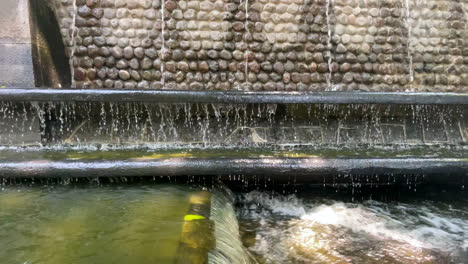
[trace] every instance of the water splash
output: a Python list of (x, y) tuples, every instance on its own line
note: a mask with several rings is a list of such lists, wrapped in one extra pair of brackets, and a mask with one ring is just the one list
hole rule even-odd
[(308, 263), (312, 262), (329, 263), (363, 263), (379, 261), (387, 261), (401, 263), (446, 263), (463, 259), (468, 246), (468, 215), (462, 212), (467, 199), (455, 205), (439, 202), (424, 202), (388, 204), (371, 200), (358, 204), (318, 198), (303, 200), (294, 195), (272, 195), (256, 191), (241, 196), (238, 212), (242, 229), (246, 232), (253, 232), (255, 236), (254, 243), (248, 248), (265, 259), (265, 263)]

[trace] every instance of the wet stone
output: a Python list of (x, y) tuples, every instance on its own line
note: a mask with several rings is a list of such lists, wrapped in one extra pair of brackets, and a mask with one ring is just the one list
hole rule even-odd
[[(144, 58), (145, 54), (145, 50), (141, 47), (136, 47), (135, 49), (131, 49), (133, 50), (133, 54), (139, 59), (140, 59)], [(129, 47), (127, 48), (131, 48), (133, 47)]]
[(133, 52), (133, 48), (129, 46), (128, 46), (124, 48), (123, 51), (123, 56), (127, 59), (132, 59), (134, 54)]
[(216, 61), (211, 60), (208, 62), (209, 68), (210, 70), (215, 72), (219, 70), (219, 63)]
[(153, 65), (153, 60), (152, 60), (148, 58), (144, 58), (141, 62), (141, 68), (144, 70), (150, 69)]
[(172, 59), (176, 60), (180, 60), (184, 59), (184, 52), (182, 50), (176, 49), (177, 50), (173, 50), (172, 53)]
[(124, 88), (127, 89), (135, 89), (136, 87), (136, 86), (135, 82), (125, 82), (124, 84)]
[(83, 17), (88, 17), (92, 15), (92, 10), (88, 6), (84, 5), (78, 8), (78, 14)]
[[(94, 8), (91, 13), (93, 17), (96, 17), (94, 18), (98, 19), (102, 18), (104, 14), (104, 10), (100, 8)], [(97, 24), (96, 22), (95, 26)]]
[(284, 68), (286, 72), (290, 72), (294, 71), (295, 67), (294, 63), (293, 63), (290, 61), (288, 61), (285, 65), (284, 63)]
[[(123, 84), (122, 82), (118, 81), (115, 82), (116, 84), (114, 86), (114, 82), (114, 81), (108, 79), (104, 81), (104, 87), (107, 88), (114, 88), (118, 89), (123, 88)], [(122, 84), (120, 87), (117, 83), (119, 83), (117, 82), (122, 83)]]
[(125, 70), (120, 70), (118, 73), (119, 78), (123, 80), (129, 80), (130, 78), (131, 77), (129, 72)]
[(103, 69), (99, 69), (97, 72), (97, 76), (101, 79), (105, 79), (107, 75), (107, 69), (105, 68), (101, 68)]
[(150, 87), (150, 85), (148, 81), (142, 81), (138, 83), (137, 86), (138, 89), (149, 89)]
[(87, 74), (85, 70), (81, 68), (75, 68), (74, 73), (74, 77), (76, 81), (84, 81), (86, 78), (86, 74)]
[(126, 60), (119, 60), (116, 65), (117, 68), (120, 69), (124, 69), (128, 67), (128, 64)]
[[(380, 4), (371, 1), (365, 4), (354, 0), (335, 0), (331, 6), (331, 16), (327, 18), (325, 11), (326, 3), (322, 1), (292, 2), (270, 1), (248, 2), (248, 7), (241, 2), (203, 1), (165, 1), (163, 12), (161, 0), (76, 0), (77, 8), (74, 68), (86, 69), (86, 78), (78, 81), (81, 86), (97, 87), (106, 85), (106, 79), (120, 80), (119, 70), (127, 70), (131, 76), (124, 84), (137, 87), (142, 80), (161, 82), (162, 72), (168, 71), (168, 87), (176, 86), (191, 89), (191, 82), (200, 82), (204, 89), (242, 89), (287, 90), (325, 90), (330, 77), (337, 90), (358, 89), (395, 89), (401, 91), (411, 89), (438, 91), (461, 91), (466, 79), (468, 49), (464, 48), (463, 30), (465, 25), (461, 4), (452, 1), (433, 9), (430, 3), (421, 3), (419, 8), (424, 11), (411, 13), (411, 18), (406, 18), (405, 4), (392, 1)], [(69, 40), (71, 19), (67, 15), (72, 8), (72, 1), (56, 0), (61, 8), (55, 10), (65, 45), (70, 46)], [(415, 82), (411, 84), (409, 76), (409, 53), (412, 57)], [(101, 82), (92, 82), (92, 78), (99, 78)], [(412, 36), (408, 39), (410, 25)]]
[(217, 59), (218, 57), (218, 52), (214, 50), (210, 50), (207, 52), (207, 56), (211, 59)]
[(275, 62), (273, 66), (273, 67), (275, 71), (276, 72), (280, 74), (283, 74), (285, 70), (284, 67), (284, 65), (283, 64), (279, 62)]
[(203, 61), (199, 63), (198, 68), (201, 72), (208, 72), (209, 68), (209, 66), (207, 62)]
[(151, 71), (146, 70), (142, 72), (141, 77), (145, 80), (152, 80), (153, 76), (151, 72)]
[(120, 47), (114, 47), (109, 51), (111, 51), (111, 55), (115, 58), (120, 59), (118, 58), (122, 58), (123, 55), (122, 50)]
[[(144, 52), (144, 56), (145, 55), (150, 58), (152, 59), (156, 59), (158, 55), (156, 49), (152, 48), (148, 49), (147, 48)], [(139, 57), (141, 57), (141, 54), (139, 54)]]
[(175, 63), (171, 61), (172, 62), (166, 62), (165, 65), (164, 70), (165, 68), (166, 72), (168, 72), (175, 73), (177, 70), (176, 63)]
[(130, 60), (128, 64), (129, 64), (129, 67), (135, 70), (139, 69), (139, 61), (136, 59), (134, 58)]
[(100, 68), (102, 68), (105, 64), (105, 58), (101, 57), (96, 57), (93, 62), (94, 66), (99, 69)]

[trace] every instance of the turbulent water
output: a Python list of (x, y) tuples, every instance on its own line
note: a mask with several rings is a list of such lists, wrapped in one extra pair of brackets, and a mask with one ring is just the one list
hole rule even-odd
[(345, 202), (341, 199), (318, 198), (305, 194), (288, 196), (255, 191), (239, 196), (238, 212), (244, 243), (255, 255), (259, 263), (409, 263), (468, 263), (468, 257), (468, 198), (456, 199), (449, 201), (418, 199), (396, 202), (382, 202), (370, 200), (357, 203)]
[[(348, 202), (350, 197), (331, 196), (326, 193), (315, 194), (305, 191), (292, 195), (285, 195), (256, 191), (234, 195), (228, 189), (214, 188), (208, 192), (202, 187), (191, 187), (175, 184), (78, 184), (39, 186), (39, 184), (25, 185), (0, 185), (0, 263), (142, 263), (184, 263), (179, 259), (204, 259), (201, 263), (253, 263), (267, 264), (338, 263), (399, 263), (403, 264), (424, 263), (468, 263), (468, 197), (464, 194), (457, 196), (430, 198), (413, 197), (392, 201), (362, 200), (358, 202)], [(184, 216), (204, 212), (200, 198), (210, 197), (209, 218), (197, 223), (185, 220)]]

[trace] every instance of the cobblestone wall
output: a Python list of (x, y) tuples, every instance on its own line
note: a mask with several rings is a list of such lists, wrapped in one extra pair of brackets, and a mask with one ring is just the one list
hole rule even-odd
[(56, 12), (73, 70), (74, 86), (90, 88), (127, 88), (152, 89), (307, 91), (409, 91), (468, 92), (468, 2), (456, 0), (197, 0), (190, 1), (131, 0), (47, 0)]

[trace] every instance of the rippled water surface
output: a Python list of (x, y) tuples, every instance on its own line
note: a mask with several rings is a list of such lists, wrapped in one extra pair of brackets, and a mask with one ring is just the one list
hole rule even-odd
[[(184, 222), (184, 216), (195, 208), (192, 203), (204, 192), (200, 187), (191, 187), (172, 184), (111, 184), (106, 186), (90, 184), (37, 186), (0, 185), (0, 263), (42, 264), (69, 263), (156, 263), (160, 264), (178, 263), (178, 256), (184, 255), (190, 259), (202, 256), (194, 253), (210, 252), (204, 262), (217, 264), (224, 263), (294, 264), (317, 263), (323, 264), (334, 263), (398, 263), (402, 264), (425, 263), (468, 263), (468, 198), (465, 191), (460, 195), (435, 195), (430, 198), (414, 196), (385, 202), (368, 199), (357, 201), (343, 195), (328, 195), (322, 192), (315, 193), (304, 191), (291, 195), (282, 195), (268, 191), (256, 191), (236, 194), (237, 200), (234, 208), (231, 202), (229, 191), (212, 190), (210, 224)], [(181, 243), (196, 250), (181, 253)], [(246, 252), (239, 240), (239, 228), (243, 243), (251, 253)]]
[(200, 191), (192, 188), (170, 185), (153, 185), (147, 186), (137, 185), (115, 186), (109, 187), (87, 185), (83, 187), (60, 186), (48, 187), (16, 187), (8, 186), (0, 187), (0, 264), (19, 263), (44, 263), (48, 264), (87, 263), (174, 263), (177, 253), (184, 216), (188, 212), (190, 196)]
[(368, 200), (357, 202), (348, 202), (344, 199), (319, 198), (309, 194), (289, 195), (268, 194), (264, 192), (255, 191), (239, 196), (238, 211), (244, 243), (256, 257), (259, 263), (425, 263), (468, 263), (468, 200), (467, 196), (444, 200), (430, 199), (406, 199), (402, 201), (383, 202)]

